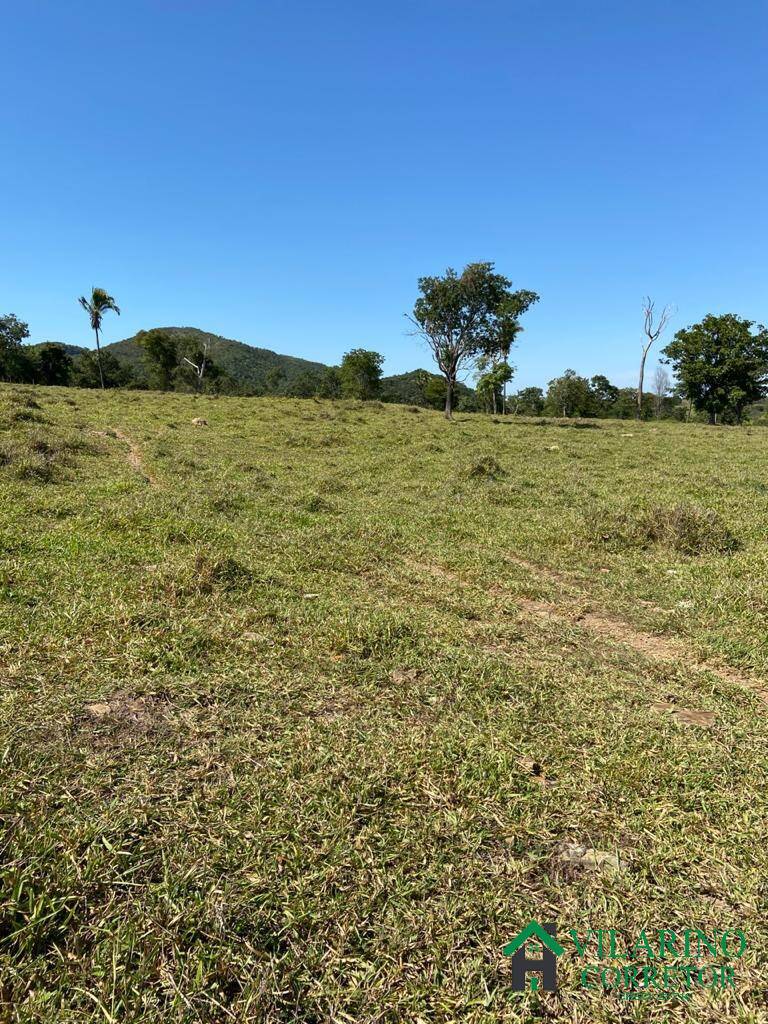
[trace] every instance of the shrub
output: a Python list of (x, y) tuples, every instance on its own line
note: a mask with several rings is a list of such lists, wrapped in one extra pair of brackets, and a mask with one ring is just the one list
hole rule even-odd
[(656, 506), (646, 509), (612, 513), (598, 519), (594, 528), (595, 540), (617, 548), (660, 546), (688, 556), (707, 554), (725, 554), (735, 551), (740, 545), (739, 541), (714, 510), (682, 503), (672, 506)]
[(467, 470), (466, 475), (469, 479), (485, 479), (496, 480), (506, 475), (505, 471), (493, 455), (487, 455), (482, 457)]

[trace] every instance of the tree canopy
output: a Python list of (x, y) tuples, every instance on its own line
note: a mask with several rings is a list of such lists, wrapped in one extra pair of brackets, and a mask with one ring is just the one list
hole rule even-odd
[(368, 400), (378, 397), (380, 392), (383, 361), (383, 356), (379, 353), (361, 348), (355, 348), (345, 354), (339, 369), (341, 388), (341, 393), (344, 397)]
[(427, 276), (419, 279), (418, 286), (421, 296), (417, 299), (409, 319), (415, 325), (416, 333), (425, 339), (446, 382), (445, 415), (450, 418), (453, 405), (453, 392), (460, 371), (465, 364), (479, 355), (497, 356), (505, 361), (515, 337), (520, 330), (519, 318), (538, 298), (536, 293), (528, 291), (511, 291), (511, 280), (494, 271), (494, 263), (479, 262), (467, 265), (461, 275), (449, 267), (443, 276)]
[(765, 327), (733, 314), (708, 315), (699, 323), (679, 331), (663, 351), (673, 368), (682, 394), (692, 401), (697, 410), (705, 412), (710, 423), (715, 423), (718, 416), (729, 415), (737, 422), (741, 421), (745, 407), (763, 396), (768, 378), (768, 332)]

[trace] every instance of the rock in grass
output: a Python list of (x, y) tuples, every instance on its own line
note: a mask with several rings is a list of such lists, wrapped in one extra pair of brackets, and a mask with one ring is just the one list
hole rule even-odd
[(616, 873), (622, 870), (618, 856), (612, 853), (595, 849), (571, 842), (566, 842), (561, 846), (560, 861), (591, 871), (603, 871), (611, 873)]
[(673, 718), (681, 724), (686, 726), (707, 727), (711, 726), (715, 723), (716, 717), (714, 712), (703, 710), (697, 710), (679, 707), (674, 704), (666, 702), (655, 702), (652, 706), (653, 710), (671, 714)]

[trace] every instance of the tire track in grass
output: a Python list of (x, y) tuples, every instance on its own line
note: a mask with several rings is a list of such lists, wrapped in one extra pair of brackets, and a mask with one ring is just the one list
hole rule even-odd
[(640, 631), (624, 620), (599, 612), (579, 612), (545, 602), (518, 598), (517, 603), (521, 610), (534, 617), (558, 623), (574, 625), (607, 640), (629, 648), (650, 660), (669, 662), (683, 661), (687, 666), (699, 671), (705, 671), (717, 677), (724, 682), (750, 690), (768, 704), (768, 689), (761, 680), (732, 668), (707, 661), (697, 661), (692, 653), (677, 640)]
[[(601, 611), (581, 611), (563, 604), (555, 604), (513, 595), (509, 595), (521, 610), (532, 617), (558, 623), (577, 626), (603, 639), (627, 647), (649, 660), (664, 662), (681, 662), (698, 671), (706, 671), (726, 683), (749, 690), (768, 704), (768, 688), (763, 680), (734, 668), (709, 661), (699, 661), (689, 649), (678, 640), (641, 631), (624, 620)], [(581, 597), (588, 597), (572, 577), (553, 569), (538, 565), (518, 555), (507, 555), (510, 561), (546, 582), (558, 584), (578, 593)], [(456, 573), (433, 563), (427, 563), (405, 558), (405, 564), (411, 569), (464, 585), (471, 585)], [(495, 584), (495, 592), (508, 594), (506, 589)], [(570, 594), (566, 596), (569, 602), (575, 599)]]
[(92, 432), (98, 437), (114, 437), (129, 448), (126, 457), (131, 468), (143, 478), (148, 485), (155, 486), (159, 485), (157, 479), (144, 465), (141, 449), (135, 440), (118, 428), (109, 428), (109, 430)]

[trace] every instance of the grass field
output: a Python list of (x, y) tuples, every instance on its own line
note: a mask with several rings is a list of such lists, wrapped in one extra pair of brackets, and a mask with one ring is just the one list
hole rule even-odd
[[(606, 421), (581, 424), (441, 415), (394, 406), (3, 387), (0, 391), (0, 592), (2, 891), (0, 895), (0, 1020), (16, 1022), (466, 1022), (767, 1021), (766, 682), (768, 678), (768, 431)], [(749, 942), (731, 991), (634, 1002), (578, 985), (580, 965), (572, 955), (560, 958), (558, 993), (513, 993), (503, 945), (532, 918), (570, 928), (745, 930)], [(568, 844), (612, 854), (601, 867)]]

